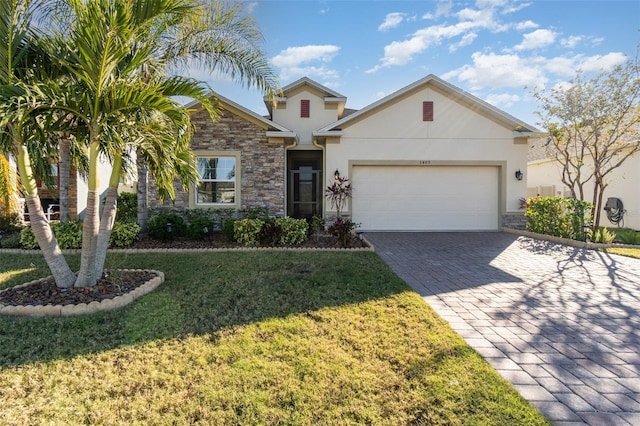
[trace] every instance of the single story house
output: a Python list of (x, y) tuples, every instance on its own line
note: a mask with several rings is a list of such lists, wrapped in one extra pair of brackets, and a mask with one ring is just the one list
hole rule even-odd
[[(567, 197), (571, 196), (569, 187), (562, 182), (562, 167), (553, 154), (545, 138), (541, 139), (532, 139), (530, 148), (527, 168), (528, 180), (527, 196), (560, 196)], [(608, 185), (603, 194), (603, 209), (608, 198), (616, 198), (622, 202), (623, 215), (619, 225), (625, 227), (640, 230), (640, 155), (636, 153), (635, 155), (627, 159), (620, 167), (613, 170), (607, 179)], [(591, 202), (593, 195), (593, 184), (589, 181), (585, 186), (585, 200)], [(607, 219), (607, 211), (602, 211), (600, 226), (617, 226), (617, 224)], [(588, 162), (585, 167), (589, 167)]]
[[(538, 130), (468, 93), (433, 75), (429, 75), (357, 111), (346, 108), (347, 97), (308, 78), (302, 78), (286, 86), (274, 105), (267, 103), (269, 117), (263, 117), (224, 97), (218, 97), (223, 109), (221, 118), (214, 123), (198, 104), (189, 104), (196, 129), (191, 141), (197, 158), (201, 181), (179, 193), (176, 202), (177, 208), (266, 207), (271, 215), (301, 217), (323, 216), (330, 219), (335, 215), (323, 195), (336, 174), (350, 179), (354, 194), (343, 212), (359, 224), (362, 231), (477, 231), (498, 230), (504, 226), (523, 226), (524, 218), (519, 199), (526, 195), (527, 183), (523, 176), (527, 166), (528, 139), (540, 135)], [(149, 188), (149, 207), (158, 206), (154, 190)]]

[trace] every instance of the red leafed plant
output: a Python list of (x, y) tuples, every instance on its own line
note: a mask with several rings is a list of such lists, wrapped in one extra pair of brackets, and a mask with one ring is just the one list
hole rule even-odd
[(352, 195), (352, 188), (348, 178), (338, 176), (334, 179), (333, 183), (326, 188), (325, 193), (326, 198), (330, 201), (331, 208), (335, 208), (337, 217), (341, 218), (341, 212), (347, 201)]

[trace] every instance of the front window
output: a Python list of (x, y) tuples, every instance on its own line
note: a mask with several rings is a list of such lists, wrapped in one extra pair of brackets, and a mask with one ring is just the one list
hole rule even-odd
[(236, 199), (236, 157), (197, 157), (197, 166), (200, 177), (200, 181), (196, 186), (196, 204), (234, 204)]

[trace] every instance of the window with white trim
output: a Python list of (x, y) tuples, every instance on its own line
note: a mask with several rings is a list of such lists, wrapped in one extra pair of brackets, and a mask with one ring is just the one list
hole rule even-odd
[(218, 204), (233, 205), (236, 201), (236, 157), (212, 156), (197, 157), (197, 168), (200, 178), (200, 182), (196, 185), (195, 202), (197, 205)]

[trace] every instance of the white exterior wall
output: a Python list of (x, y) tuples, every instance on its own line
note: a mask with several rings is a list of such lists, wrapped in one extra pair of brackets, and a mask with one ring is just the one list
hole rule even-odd
[[(296, 149), (315, 149), (318, 148), (313, 145), (312, 132), (328, 124), (338, 120), (337, 114), (338, 112), (336, 103), (331, 103), (325, 104), (324, 98), (324, 94), (312, 89), (310, 86), (305, 85), (295, 91), (287, 93), (287, 98), (286, 103), (279, 103), (277, 108), (273, 113), (273, 121), (297, 133), (298, 137), (298, 145)], [(310, 102), (310, 118), (304, 118), (300, 117), (300, 107), (302, 99), (308, 99)]]
[[(500, 187), (501, 199), (500, 213), (521, 211), (519, 199), (526, 195), (526, 179), (518, 182), (514, 176), (516, 169), (525, 172), (528, 147), (527, 143), (515, 143), (512, 130), (450, 99), (436, 90), (427, 88), (404, 98), (392, 105), (387, 105), (382, 114), (375, 113), (345, 127), (339, 143), (328, 143), (326, 149), (326, 170), (338, 170), (344, 175), (350, 173), (349, 167), (356, 161), (416, 162), (426, 167), (440, 165), (496, 165), (501, 167)], [(422, 101), (434, 101), (434, 122), (422, 122)]]
[[(640, 230), (640, 155), (636, 154), (634, 157), (627, 159), (623, 165), (613, 171), (608, 180), (609, 185), (605, 190), (603, 197), (603, 206), (609, 196), (621, 199), (625, 208), (624, 227)], [(556, 195), (564, 195), (569, 189), (561, 180), (562, 167), (555, 161), (551, 160), (532, 161), (527, 167), (528, 183), (529, 190), (538, 187), (555, 185)], [(593, 197), (593, 185), (585, 184), (585, 200), (591, 202)], [(613, 226), (606, 217), (606, 212), (602, 211), (601, 226)]]

